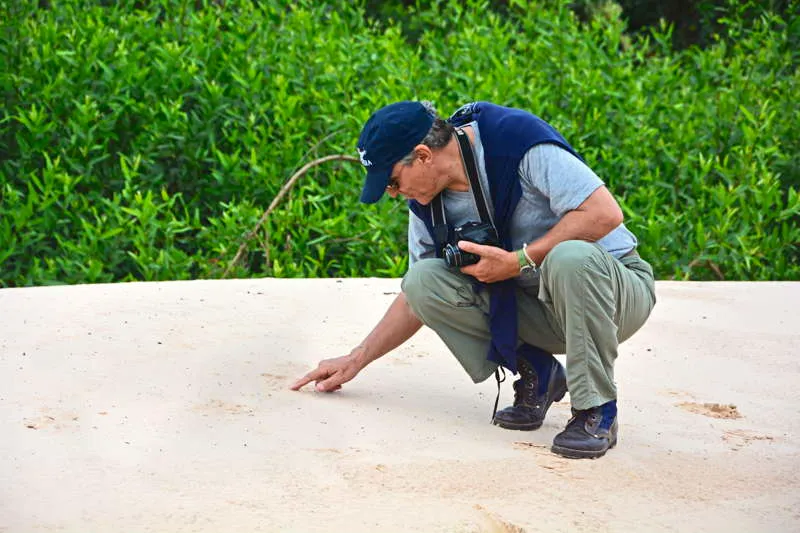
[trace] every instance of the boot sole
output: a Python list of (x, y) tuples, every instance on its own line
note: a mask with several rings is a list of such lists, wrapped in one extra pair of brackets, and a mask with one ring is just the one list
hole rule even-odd
[(502, 428), (511, 430), (530, 431), (538, 429), (543, 425), (543, 421), (536, 423), (532, 423), (514, 424), (514, 423), (495, 420), (493, 421), (494, 425)]
[(563, 457), (573, 459), (595, 459), (601, 457), (606, 454), (607, 451), (615, 447), (616, 443), (616, 439), (614, 439), (605, 450), (592, 451), (572, 449), (554, 445), (550, 448), (552, 452)]
[[(499, 427), (506, 429), (524, 431), (532, 431), (540, 428), (543, 424), (543, 420), (531, 423), (516, 423), (496, 420), (493, 420), (493, 424)], [(560, 390), (554, 398), (550, 405), (563, 399), (568, 389), (565, 387)], [(549, 405), (546, 411), (549, 411)]]

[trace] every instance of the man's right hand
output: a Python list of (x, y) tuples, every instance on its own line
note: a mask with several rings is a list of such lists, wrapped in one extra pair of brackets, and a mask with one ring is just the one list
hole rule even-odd
[(320, 392), (333, 392), (341, 388), (342, 384), (347, 382), (354, 378), (360, 371), (363, 367), (357, 362), (355, 356), (349, 355), (324, 360), (320, 362), (317, 368), (311, 371), (290, 386), (290, 390), (298, 390), (312, 381), (316, 383), (315, 389)]
[(364, 341), (352, 350), (348, 355), (321, 361), (316, 369), (311, 371), (290, 386), (290, 390), (298, 390), (312, 381), (316, 381), (316, 390), (322, 392), (333, 392), (341, 388), (341, 385), (351, 380), (365, 367), (373, 361), (392, 350), (407, 340), (422, 327), (422, 322), (415, 316), (406, 302), (404, 294), (400, 292), (384, 316)]

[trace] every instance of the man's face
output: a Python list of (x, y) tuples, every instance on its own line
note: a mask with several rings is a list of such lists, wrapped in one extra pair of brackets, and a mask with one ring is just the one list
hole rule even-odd
[(418, 154), (410, 165), (406, 165), (401, 162), (396, 163), (393, 168), (389, 184), (385, 190), (393, 199), (401, 195), (407, 199), (415, 200), (423, 205), (427, 205), (440, 192), (431, 173), (431, 164), (427, 154)]

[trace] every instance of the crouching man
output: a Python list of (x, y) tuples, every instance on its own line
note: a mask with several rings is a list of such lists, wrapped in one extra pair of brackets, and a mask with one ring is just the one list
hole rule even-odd
[[(505, 368), (517, 375), (514, 404), (495, 413), (493, 423), (506, 429), (535, 430), (541, 426), (551, 404), (569, 392), (573, 413), (564, 430), (555, 436), (551, 451), (569, 458), (597, 458), (616, 445), (618, 426), (614, 368), (619, 343), (630, 337), (644, 324), (656, 302), (652, 267), (637, 254), (637, 239), (624, 225), (621, 209), (602, 181), (553, 127), (529, 112), (480, 101), (466, 105), (444, 121), (427, 102), (399, 102), (377, 110), (364, 125), (357, 149), (367, 173), (360, 201), (374, 204), (385, 193), (408, 200), (410, 267), (402, 282), (402, 291), (370, 334), (346, 356), (325, 360), (291, 386), (295, 391), (314, 380), (318, 391), (333, 392), (357, 375), (362, 368), (410, 339), (424, 324), (438, 334), (476, 384)], [(553, 355), (566, 354), (566, 369)]]

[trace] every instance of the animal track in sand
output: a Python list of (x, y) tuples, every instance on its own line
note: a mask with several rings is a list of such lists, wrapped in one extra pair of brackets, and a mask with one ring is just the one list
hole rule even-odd
[(481, 513), (482, 523), (480, 529), (480, 533), (525, 533), (525, 530), (521, 527), (511, 523), (490, 512), (481, 505), (477, 504), (472, 507)]
[(279, 391), (286, 390), (294, 381), (307, 373), (311, 367), (307, 367), (293, 363), (288, 363), (280, 364), (280, 363), (268, 369), (271, 371), (260, 373), (260, 376), (264, 381), (267, 390), (274, 391)]
[(742, 417), (735, 405), (731, 404), (708, 403), (686, 402), (676, 404), (676, 405), (690, 412), (714, 418), (727, 419), (738, 419)]
[(327, 455), (343, 455), (341, 456), (357, 454), (362, 452), (361, 448), (354, 447), (350, 447), (343, 449), (330, 447), (328, 448), (305, 448), (306, 450), (314, 452), (318, 454)]
[(696, 399), (691, 393), (684, 391), (672, 389), (666, 389), (661, 391), (662, 395), (670, 396), (678, 398), (687, 399)]
[(78, 421), (79, 417), (73, 413), (55, 410), (47, 407), (40, 409), (42, 416), (23, 419), (24, 423), (27, 428), (36, 430), (43, 429), (49, 429), (60, 430), (70, 428), (74, 429), (78, 427)]
[(248, 414), (254, 417), (254, 408), (246, 405), (225, 402), (217, 399), (210, 399), (207, 403), (195, 406), (193, 410), (203, 413), (205, 417), (209, 414)]
[(511, 443), (513, 447), (517, 449), (524, 450), (540, 448), (543, 449), (548, 449), (549, 447), (548, 445), (529, 442), (517, 441)]
[(284, 375), (268, 373), (260, 373), (261, 377), (264, 378), (266, 384), (269, 389), (282, 389), (287, 387), (289, 383), (290, 379), (288, 376)]
[(750, 444), (754, 441), (774, 441), (773, 437), (768, 435), (758, 434), (752, 431), (746, 430), (730, 430), (724, 432), (722, 439), (726, 442), (730, 444), (733, 451), (737, 451), (745, 446)]
[(519, 441), (511, 443), (513, 447), (520, 450), (533, 450), (540, 449), (545, 451), (545, 454), (537, 454), (536, 461), (539, 467), (559, 473), (565, 473), (570, 471), (570, 461), (557, 456), (551, 453), (549, 445)]

